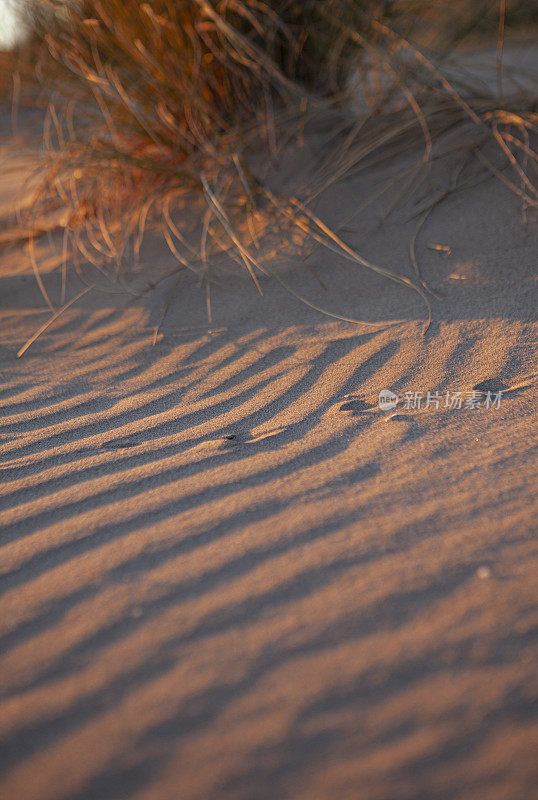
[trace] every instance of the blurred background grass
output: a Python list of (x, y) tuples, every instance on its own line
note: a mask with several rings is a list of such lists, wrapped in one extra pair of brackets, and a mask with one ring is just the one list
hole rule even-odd
[[(270, 203), (283, 229), (292, 226), (341, 250), (346, 245), (314, 216), (310, 205), (329, 183), (348, 173), (380, 147), (426, 144), (419, 165), (430, 162), (436, 145), (447, 131), (463, 125), (475, 132), (463, 139), (469, 152), (492, 141), (506, 160), (501, 166), (487, 162), (494, 172), (509, 167), (516, 174), (508, 181), (527, 207), (536, 203), (533, 172), (537, 157), (529, 142), (536, 128), (536, 98), (527, 92), (504, 97), (500, 60), (507, 31), (536, 31), (538, 5), (528, 0), (499, 1), (397, 0), (309, 0), (299, 3), (288, 0), (155, 0), (143, 4), (134, 0), (46, 0), (19, 4), (20, 22), (26, 33), (17, 46), (0, 54), (5, 103), (40, 106), (45, 110), (43, 178), (26, 226), (56, 207), (63, 210), (65, 241), (102, 269), (113, 263), (115, 271), (126, 253), (135, 256), (148, 221), (158, 225), (181, 267), (207, 277), (208, 253), (225, 239), (253, 276), (262, 266), (257, 255), (256, 214)], [(331, 117), (335, 132), (323, 166), (300, 197), (274, 197), (253, 165), (252, 153), (265, 151), (267, 164), (278, 163), (283, 141), (300, 141), (309, 125)], [(442, 67), (453, 51), (467, 43), (489, 43), (498, 50), (497, 90), (489, 92), (463, 78), (449, 80)], [(198, 246), (187, 243), (173, 218), (172, 208), (185, 191), (196, 191), (208, 204)], [(360, 113), (349, 111), (359, 93), (363, 104)], [(381, 273), (410, 284), (386, 269)]]

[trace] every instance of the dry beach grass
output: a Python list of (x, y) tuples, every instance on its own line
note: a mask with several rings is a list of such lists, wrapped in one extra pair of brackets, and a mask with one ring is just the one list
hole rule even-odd
[[(43, 179), (21, 225), (40, 236), (53, 210), (64, 232), (61, 307), (66, 299), (66, 256), (74, 251), (114, 284), (121, 275), (121, 263), (137, 261), (147, 226), (158, 228), (177, 261), (177, 271), (194, 271), (210, 299), (213, 266), (226, 253), (241, 263), (255, 281), (267, 270), (282, 282), (260, 241), (265, 233), (272, 234), (269, 253), (300, 240), (321, 244), (352, 261), (414, 289), (429, 303), (418, 273), (411, 279), (385, 265), (371, 263), (316, 214), (317, 199), (333, 184), (376, 160), (414, 148), (423, 139), (423, 153), (409, 170), (401, 193), (419, 187), (436, 161), (451, 155), (453, 172), (445, 188), (447, 194), (465, 184), (470, 162), (477, 158), (520, 196), (525, 207), (537, 208), (535, 133), (537, 119), (534, 93), (503, 77), (502, 54), (506, 8), (501, 4), (495, 88), (445, 67), (454, 41), (492, 14), (488, 4), (472, 3), (469, 8), (404, 2), (358, 4), (353, 0), (259, 3), (255, 1), (228, 4), (193, 0), (171, 4), (92, 0), (73, 7), (68, 15), (53, 13), (65, 4), (52, 0), (30, 7), (35, 31), (28, 60), (44, 81), (48, 105), (44, 135), (47, 158), (42, 169)], [(283, 192), (277, 177), (290, 149), (294, 154), (306, 131), (329, 130), (303, 177), (296, 171)], [(183, 211), (197, 193), (204, 200), (198, 225), (188, 238)], [(58, 310), (42, 287), (44, 298), (52, 311)], [(529, 5), (521, 2), (511, 11), (526, 12)], [(490, 158), (490, 143), (499, 158)]]

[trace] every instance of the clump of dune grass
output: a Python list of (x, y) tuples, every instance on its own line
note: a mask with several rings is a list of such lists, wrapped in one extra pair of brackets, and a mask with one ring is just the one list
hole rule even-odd
[[(538, 120), (532, 98), (521, 96), (508, 105), (498, 94), (478, 91), (461, 76), (450, 78), (430, 54), (434, 45), (446, 56), (450, 41), (461, 37), (461, 27), (470, 27), (492, 16), (492, 3), (469, 2), (452, 29), (449, 3), (441, 14), (438, 4), (408, 0), (357, 2), (353, 0), (308, 0), (302, 4), (284, 0), (191, 0), (139, 2), (132, 0), (89, 0), (67, 6), (58, 0), (47, 0), (29, 9), (40, 76), (51, 89), (44, 139), (47, 155), (42, 184), (32, 208), (34, 219), (55, 208), (62, 208), (63, 252), (74, 249), (105, 275), (117, 279), (124, 256), (137, 257), (147, 225), (158, 227), (181, 268), (195, 272), (209, 292), (212, 257), (226, 251), (246, 268), (258, 286), (260, 273), (269, 273), (288, 285), (273, 267), (269, 251), (259, 244), (267, 237), (291, 243), (297, 235), (332, 250), (352, 262), (416, 290), (427, 301), (427, 291), (413, 254), (414, 281), (387, 267), (370, 263), (345, 242), (341, 233), (314, 214), (314, 200), (331, 185), (381, 153), (394, 154), (423, 142), (423, 153), (406, 179), (410, 187), (437, 157), (464, 147), (469, 158), (477, 158), (520, 196), (523, 209), (538, 207), (534, 177), (537, 158), (531, 142)], [(285, 193), (271, 189), (267, 174), (279, 160), (286, 143), (300, 142), (306, 130), (329, 120), (332, 128), (321, 160), (309, 174), (309, 182)], [(187, 238), (176, 213), (187, 194), (201, 198), (197, 240)], [(506, 8), (502, 1), (493, 14), (499, 31), (499, 85)], [(350, 113), (350, 96), (359, 90), (364, 100), (361, 115)], [(505, 160), (501, 166), (487, 155), (485, 145), (494, 145)], [(446, 192), (460, 186), (458, 173)], [(64, 303), (66, 280), (64, 272), (62, 298)]]

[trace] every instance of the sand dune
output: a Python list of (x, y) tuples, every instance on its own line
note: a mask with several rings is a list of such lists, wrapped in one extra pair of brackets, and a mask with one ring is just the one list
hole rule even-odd
[[(0, 522), (2, 526), (0, 643), (2, 797), (8, 800), (169, 800), (355, 799), (368, 800), (528, 800), (537, 787), (536, 526), (536, 227), (522, 221), (518, 200), (506, 188), (490, 180), (467, 190), (433, 213), (416, 244), (424, 275), (445, 298), (433, 302), (433, 324), (422, 338), (424, 308), (417, 297), (363, 270), (350, 270), (321, 252), (313, 259), (319, 272), (332, 280), (329, 294), (305, 279), (304, 266), (288, 273), (313, 301), (367, 320), (371, 327), (327, 320), (266, 279), (262, 299), (244, 277), (231, 276), (215, 289), (213, 331), (208, 333), (204, 296), (188, 280), (168, 313), (155, 348), (151, 345), (166, 286), (139, 300), (93, 291), (68, 311), (17, 361), (16, 351), (48, 315), (20, 248), (5, 252), (2, 271)], [(374, 205), (349, 238), (380, 263), (409, 272), (408, 241), (415, 226), (403, 210), (376, 228), (380, 205)], [(441, 408), (379, 410), (378, 393), (384, 388), (397, 392), (440, 392)], [(381, 179), (375, 171), (326, 197), (325, 213), (336, 218)], [(445, 393), (481, 391), (504, 390), (499, 408), (444, 408)], [(60, 277), (45, 260), (45, 283), (56, 300)], [(436, 243), (452, 247), (450, 256), (428, 249)]]

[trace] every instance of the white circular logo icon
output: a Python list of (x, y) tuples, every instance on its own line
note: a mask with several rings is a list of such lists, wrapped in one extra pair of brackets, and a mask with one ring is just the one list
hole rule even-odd
[(379, 408), (384, 411), (392, 410), (397, 406), (399, 398), (395, 393), (388, 389), (380, 390), (379, 397)]

